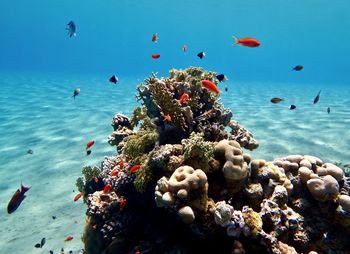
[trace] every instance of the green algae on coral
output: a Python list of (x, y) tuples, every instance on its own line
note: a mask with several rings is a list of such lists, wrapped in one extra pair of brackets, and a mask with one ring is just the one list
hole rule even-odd
[(203, 134), (199, 133), (193, 133), (195, 132), (191, 133), (189, 138), (187, 139), (182, 140), (182, 143), (184, 147), (184, 161), (188, 161), (189, 165), (198, 166), (196, 167), (201, 169), (205, 172), (207, 172), (209, 168), (209, 162), (212, 157), (213, 157), (214, 153), (214, 143), (212, 142), (204, 141)]
[(135, 158), (140, 156), (143, 154), (147, 153), (153, 149), (155, 145), (159, 138), (159, 133), (155, 130), (140, 130), (140, 131), (133, 135), (128, 136), (123, 149), (123, 153), (131, 158)]

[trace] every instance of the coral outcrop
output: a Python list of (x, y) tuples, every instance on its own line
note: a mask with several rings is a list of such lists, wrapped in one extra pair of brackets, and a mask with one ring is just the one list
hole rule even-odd
[[(254, 150), (258, 144), (251, 133), (232, 118), (233, 113), (220, 103), (219, 96), (202, 87), (202, 80), (208, 80), (219, 87), (215, 72), (207, 72), (200, 68), (191, 67), (185, 70), (171, 70), (169, 78), (158, 78), (154, 73), (137, 87), (137, 99), (141, 104), (130, 118), (121, 114), (116, 114), (111, 121), (114, 131), (108, 140), (110, 144), (117, 147), (118, 154), (105, 158), (100, 167), (85, 167), (81, 178), (77, 179), (77, 186), (87, 204), (87, 225), (83, 236), (86, 254), (104, 253), (108, 254), (141, 253), (279, 253), (349, 253), (350, 245), (347, 237), (350, 233), (350, 179), (345, 176), (343, 170), (335, 164), (327, 163), (316, 157), (307, 155), (291, 155), (270, 161), (252, 159), (245, 149)], [(186, 93), (186, 99), (179, 98)]]

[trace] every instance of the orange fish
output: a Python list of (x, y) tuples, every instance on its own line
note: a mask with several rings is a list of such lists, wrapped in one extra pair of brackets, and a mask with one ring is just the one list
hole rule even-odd
[(13, 195), (9, 203), (8, 202), (7, 211), (10, 214), (14, 212), (20, 205), (21, 203), (25, 198), (26, 197), (25, 194), (30, 188), (31, 187), (26, 187), (21, 184), (21, 189), (17, 189), (17, 190)]
[(152, 35), (152, 42), (153, 42), (157, 43), (158, 39), (158, 35), (159, 34), (155, 33)]
[(141, 167), (141, 165), (134, 165), (130, 170), (131, 173), (137, 172)]
[(233, 45), (241, 44), (241, 45), (249, 47), (258, 47), (260, 46), (260, 42), (257, 39), (248, 37), (240, 39), (234, 36), (231, 36), (235, 39), (235, 43)]
[(119, 168), (122, 169), (124, 168), (124, 163), (125, 162), (121, 161), (119, 163)]
[(111, 186), (112, 185), (109, 184), (105, 185), (105, 186), (103, 190), (103, 193), (106, 194), (110, 192)]
[(81, 198), (82, 194), (81, 192), (79, 193), (74, 197), (73, 201), (75, 202)]
[(117, 176), (118, 174), (118, 170), (113, 170), (110, 174), (110, 176)]
[(95, 141), (94, 140), (90, 140), (87, 144), (86, 146), (86, 150), (87, 150), (94, 145)]
[(203, 87), (204, 87), (210, 91), (216, 94), (216, 95), (220, 94), (220, 92), (216, 85), (210, 81), (208, 80), (202, 80), (201, 82)]
[(184, 92), (181, 96), (180, 95), (179, 101), (181, 104), (187, 102), (189, 99), (189, 94), (188, 94)]
[(154, 59), (156, 59), (160, 58), (160, 54), (153, 54), (150, 56)]
[(97, 224), (95, 224), (91, 227), (95, 230), (97, 229)]
[(184, 44), (183, 49), (184, 54), (186, 54), (187, 50), (187, 46), (188, 45)]
[(164, 116), (164, 120), (170, 122), (172, 121), (172, 118), (171, 118), (170, 114), (168, 114)]
[(121, 209), (123, 209), (125, 207), (127, 200), (124, 198), (120, 201), (120, 205), (119, 203)]
[(65, 242), (73, 240), (75, 238), (72, 236), (67, 236), (65, 240), (64, 239)]

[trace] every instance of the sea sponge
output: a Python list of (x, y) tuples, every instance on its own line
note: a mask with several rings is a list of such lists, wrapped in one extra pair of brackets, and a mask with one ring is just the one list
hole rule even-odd
[(325, 201), (334, 199), (338, 196), (339, 192), (339, 185), (336, 179), (329, 175), (327, 175), (322, 177), (308, 180), (307, 183), (307, 187), (310, 192), (315, 199), (319, 201)]
[(255, 212), (253, 209), (246, 206), (244, 208), (243, 206), (242, 213), (244, 218), (245, 224), (249, 227), (251, 236), (254, 238), (258, 236), (259, 232), (263, 231), (262, 230), (263, 223), (259, 213)]
[(127, 137), (127, 140), (124, 147), (123, 152), (125, 155), (135, 159), (137, 157), (152, 150), (154, 148), (155, 144), (159, 139), (158, 131), (154, 130), (139, 130), (135, 135), (131, 135)]
[(182, 166), (178, 168), (177, 168), (170, 178), (168, 182), (168, 186), (170, 191), (176, 194), (179, 190), (184, 189), (189, 192), (189, 191), (200, 188), (200, 187), (204, 187), (207, 182), (207, 177), (205, 173), (200, 169), (194, 170), (192, 167), (188, 166)]
[(222, 169), (227, 185), (227, 187), (230, 193), (234, 193), (238, 192), (241, 188), (248, 174), (248, 166), (247, 161), (250, 161), (250, 157), (244, 157), (240, 146), (238, 142), (231, 140), (221, 140), (215, 147), (215, 156), (221, 161), (225, 161)]

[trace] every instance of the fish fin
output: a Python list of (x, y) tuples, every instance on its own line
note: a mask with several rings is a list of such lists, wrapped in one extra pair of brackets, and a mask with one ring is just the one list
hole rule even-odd
[(235, 45), (239, 44), (239, 38), (235, 37), (237, 36), (232, 36), (232, 38), (236, 41), (232, 44)]
[(22, 181), (21, 183), (21, 193), (23, 194), (29, 190), (31, 188), (29, 187), (23, 186)]

